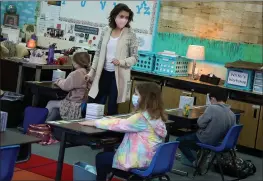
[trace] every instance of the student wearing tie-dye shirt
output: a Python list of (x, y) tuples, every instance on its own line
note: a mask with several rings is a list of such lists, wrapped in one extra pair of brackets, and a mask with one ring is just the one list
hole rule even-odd
[(124, 132), (125, 134), (121, 144), (115, 153), (113, 152), (105, 152), (99, 153), (96, 157), (97, 180), (101, 180), (105, 181), (112, 168), (115, 168), (120, 170), (127, 171), (132, 168), (145, 168), (149, 166), (159, 144), (162, 143), (167, 134), (166, 126), (165, 125), (166, 117), (164, 113), (163, 104), (160, 87), (154, 83), (141, 83), (136, 86), (135, 93), (132, 98), (133, 105), (136, 109), (137, 113), (127, 119), (120, 119), (114, 118), (105, 120), (89, 121), (82, 122), (80, 124), (118, 132)]

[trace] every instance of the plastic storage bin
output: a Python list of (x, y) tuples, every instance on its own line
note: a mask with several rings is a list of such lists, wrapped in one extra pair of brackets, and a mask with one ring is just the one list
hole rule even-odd
[(156, 55), (156, 59), (154, 69), (154, 73), (159, 75), (174, 76), (188, 76), (188, 68), (189, 60), (185, 58), (177, 56), (178, 57), (163, 55)]
[(152, 72), (154, 68), (155, 57), (155, 53), (146, 51), (139, 51), (138, 54), (138, 60), (136, 64), (132, 67), (132, 70), (134, 70), (147, 73), (152, 73)]
[(255, 74), (256, 73), (252, 70), (241, 69), (233, 68), (228, 68), (227, 72), (227, 76), (224, 86), (225, 84), (225, 87), (242, 90), (247, 91), (252, 91), (253, 86), (253, 82)]
[(256, 72), (255, 71), (255, 75), (253, 87), (253, 92), (263, 94), (263, 72), (258, 72), (260, 71)]
[(73, 165), (73, 181), (86, 181), (84, 180), (91, 181), (96, 181), (96, 169), (95, 167), (83, 162), (78, 162)]

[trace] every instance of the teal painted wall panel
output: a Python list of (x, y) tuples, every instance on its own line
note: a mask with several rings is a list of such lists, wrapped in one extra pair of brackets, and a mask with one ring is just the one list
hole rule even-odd
[(206, 60), (208, 62), (215, 63), (224, 64), (228, 62), (232, 62), (237, 60), (241, 60), (258, 63), (263, 63), (263, 56), (262, 54), (263, 46), (259, 45), (239, 43), (219, 41), (213, 40), (204, 39), (196, 37), (191, 37), (185, 36), (181, 34), (171, 33), (157, 33), (155, 41), (154, 51), (157, 52), (167, 50), (173, 51), (180, 55), (185, 56), (189, 45), (201, 45), (205, 46)]

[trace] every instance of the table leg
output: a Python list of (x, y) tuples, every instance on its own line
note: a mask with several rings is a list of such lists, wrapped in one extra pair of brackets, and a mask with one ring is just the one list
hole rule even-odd
[(18, 76), (17, 80), (16, 93), (20, 93), (21, 92), (23, 77), (23, 65), (21, 64), (20, 63), (19, 68)]
[(63, 134), (62, 135), (60, 143), (60, 147), (58, 159), (57, 164), (56, 179), (54, 180), (58, 181), (61, 181), (62, 171), (63, 169), (64, 157), (66, 145), (66, 136), (67, 136), (65, 131), (61, 133)]
[[(36, 68), (35, 79), (35, 81), (40, 81), (41, 73), (41, 68)], [(39, 98), (38, 94), (34, 94), (36, 95), (33, 95), (32, 101), (32, 105), (35, 106), (39, 105), (38, 104), (38, 100)]]
[(36, 68), (35, 79), (35, 81), (40, 81), (41, 75), (41, 68)]
[(38, 88), (36, 87), (37, 88), (33, 88), (37, 90), (33, 92), (35, 92), (33, 95), (32, 101), (32, 105), (33, 107), (38, 106), (39, 97)]

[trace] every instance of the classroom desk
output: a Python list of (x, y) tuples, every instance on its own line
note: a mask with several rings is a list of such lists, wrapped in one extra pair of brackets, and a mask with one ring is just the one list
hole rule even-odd
[(25, 59), (21, 59), (12, 57), (13, 58), (5, 58), (0, 60), (3, 61), (7, 61), (12, 62), (18, 64), (19, 67), (18, 72), (17, 83), (16, 88), (16, 92), (19, 93), (21, 92), (22, 84), (23, 80), (24, 68), (28, 68), (35, 69), (35, 76), (34, 80), (36, 81), (40, 81), (41, 74), (42, 70), (54, 70), (58, 69), (65, 70), (72, 70), (72, 66), (71, 64), (59, 65), (45, 65), (29, 63), (30, 62), (25, 61)]
[(27, 80), (26, 85), (30, 90), (33, 95), (32, 106), (36, 106), (38, 105), (39, 97), (42, 96), (47, 96), (51, 97), (55, 99), (64, 99), (68, 93), (68, 92), (62, 90), (52, 82), (50, 81), (41, 81), (43, 82), (35, 81), (28, 81)]
[[(60, 147), (57, 165), (56, 179), (54, 180), (59, 181), (60, 181), (63, 167), (64, 158), (65, 150), (67, 147), (67, 143), (70, 143), (74, 146), (84, 145), (89, 146), (92, 148), (96, 148), (100, 149), (105, 147), (114, 147), (116, 144), (121, 142), (122, 140), (123, 133), (118, 133), (110, 131), (100, 129), (92, 127), (84, 126), (81, 125), (76, 122), (72, 123), (66, 123), (58, 124), (53, 122), (51, 123), (47, 123), (52, 127), (55, 138), (60, 137)], [(103, 140), (105, 140), (108, 139), (107, 144), (106, 141), (104, 146), (103, 144)], [(61, 134), (57, 136), (56, 137), (56, 132), (61, 132)], [(173, 122), (169, 121), (165, 123), (167, 124), (171, 124)], [(124, 115), (125, 116), (117, 116), (123, 118), (128, 117)], [(111, 143), (110, 140), (114, 140), (116, 141)], [(117, 143), (116, 140), (120, 140)], [(83, 120), (78, 120), (81, 121)]]
[[(198, 118), (202, 115), (207, 107), (208, 106), (197, 106), (190, 110), (190, 111), (188, 116), (184, 116), (183, 113), (183, 109), (170, 109), (165, 112), (168, 114), (168, 119), (173, 121), (176, 122), (172, 125), (178, 129), (183, 128), (191, 128), (197, 124), (197, 122)], [(232, 111), (235, 115), (244, 113), (244, 111), (243, 110), (233, 109), (231, 108)]]
[(41, 139), (31, 136), (20, 133), (15, 131), (12, 131), (8, 129), (4, 132), (1, 132), (0, 135), (0, 147), (9, 146), (18, 145), (27, 144), (36, 143), (41, 141)]

